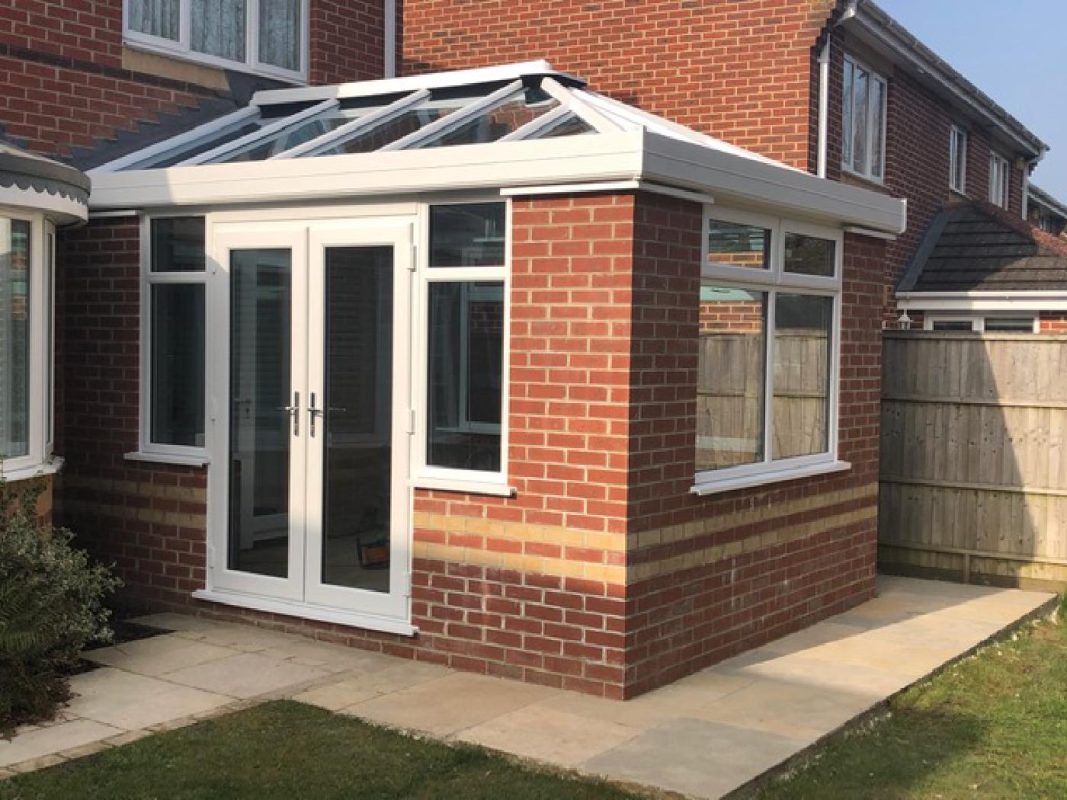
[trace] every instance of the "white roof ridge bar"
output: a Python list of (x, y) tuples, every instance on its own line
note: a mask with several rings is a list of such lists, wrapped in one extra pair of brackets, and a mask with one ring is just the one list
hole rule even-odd
[(561, 104), (555, 108), (527, 122), (521, 126), (498, 140), (499, 142), (519, 141), (529, 138), (537, 138), (541, 134), (550, 130), (558, 125), (574, 113), (568, 106)]
[(259, 115), (259, 109), (254, 106), (245, 106), (235, 111), (195, 127), (181, 134), (166, 139), (96, 167), (89, 171), (109, 172), (122, 170), (164, 153), (170, 153), (188, 144), (192, 144)]
[(336, 99), (329, 99), (296, 113), (281, 118), (277, 121), (245, 136), (180, 162), (175, 166), (187, 166), (203, 164), (251, 144), (266, 140), (275, 134), (340, 105)]
[(477, 99), (449, 114), (379, 149), (379, 152), (408, 149), (418, 145), (457, 128), (483, 111), (490, 109), (522, 89), (524, 83), (520, 80), (515, 80), (487, 96)]
[(377, 109), (365, 116), (354, 119), (318, 137), (270, 157), (268, 160), (285, 159), (315, 154), (335, 143), (346, 139), (353, 133), (372, 129), (394, 118), (418, 103), (431, 96), (429, 89), (420, 89), (385, 106)]
[(554, 69), (548, 61), (541, 59), (523, 62), (487, 67), (394, 78), (353, 82), (335, 85), (266, 90), (257, 91), (250, 102), (260, 106), (294, 102), (310, 102), (333, 98), (337, 99), (403, 93), (417, 90), (456, 87), (486, 83), (510, 81), (533, 75), (555, 75), (568, 81), (585, 85), (584, 81), (572, 75)]
[(553, 78), (547, 77), (541, 81), (541, 88), (585, 121), (600, 133), (615, 133), (626, 128), (615, 121), (610, 119), (595, 108), (578, 97), (576, 93), (565, 87)]

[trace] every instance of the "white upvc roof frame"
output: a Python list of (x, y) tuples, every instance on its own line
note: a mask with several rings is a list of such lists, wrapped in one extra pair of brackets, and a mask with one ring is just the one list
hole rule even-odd
[(489, 110), (505, 101), (523, 89), (522, 80), (516, 80), (501, 88), (458, 109), (411, 133), (380, 148), (377, 152), (385, 152), (416, 148), (456, 129), (483, 112)]

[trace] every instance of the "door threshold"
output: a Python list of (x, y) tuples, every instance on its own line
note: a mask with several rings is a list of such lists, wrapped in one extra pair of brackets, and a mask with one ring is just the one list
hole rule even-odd
[(194, 591), (191, 596), (199, 600), (300, 618), (410, 637), (418, 635), (418, 628), (405, 621), (344, 610), (334, 609), (288, 601), (216, 590), (205, 589)]

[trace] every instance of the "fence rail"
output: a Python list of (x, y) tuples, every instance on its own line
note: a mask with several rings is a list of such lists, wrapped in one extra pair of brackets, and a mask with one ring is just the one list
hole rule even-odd
[(1067, 337), (1002, 334), (949, 334), (918, 332), (888, 332), (884, 338), (879, 540), (880, 562), (888, 569), (1015, 585), (1067, 586)]

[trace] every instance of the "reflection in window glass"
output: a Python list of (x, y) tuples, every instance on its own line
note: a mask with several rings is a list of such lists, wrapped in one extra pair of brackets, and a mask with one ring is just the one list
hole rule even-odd
[(151, 272), (156, 273), (181, 272), (203, 272), (205, 268), (205, 223), (203, 217), (174, 217), (153, 219), (151, 223)]
[(828, 429), (832, 346), (833, 300), (828, 297), (778, 293), (775, 306), (773, 426), (774, 433), (772, 455), (776, 459), (824, 453), (829, 449)]
[(712, 219), (710, 223), (708, 233), (708, 263), (716, 265), (768, 269), (770, 264), (771, 231), (762, 227), (726, 222)]
[(332, 131), (354, 119), (356, 115), (330, 114), (314, 117), (240, 149), (226, 154), (210, 163), (220, 163), (246, 162), (264, 160), (310, 141)]
[(204, 447), (205, 347), (205, 286), (201, 283), (176, 284), (166, 283), (151, 286), (151, 355), (150, 359), (151, 441), (158, 444)]
[(984, 321), (984, 330), (988, 332), (1034, 333), (1034, 322), (1033, 318), (1025, 317), (1012, 318), (1006, 317), (987, 317)]
[(359, 130), (342, 138), (340, 142), (314, 155), (354, 154), (372, 152), (419, 130), (471, 102), (475, 98), (463, 97), (444, 100), (430, 100), (400, 113), (365, 130)]
[(427, 465), (447, 468), (497, 472), (501, 469), (501, 442), (500, 429), (502, 396), (504, 313), (503, 281), (429, 283), (428, 404)]
[(29, 453), (30, 316), (30, 251), (31, 222), (0, 218), (0, 459), (24, 456)]
[(784, 267), (787, 272), (812, 276), (833, 277), (835, 270), (835, 241), (792, 233), (785, 233), (785, 256)]
[(763, 408), (767, 293), (703, 284), (700, 296), (697, 401), (697, 431), (696, 470), (701, 471), (760, 462), (764, 458)]
[(511, 99), (482, 113), (455, 129), (426, 143), (424, 147), (434, 147), (493, 142), (509, 134), (559, 105), (557, 101), (538, 88), (523, 90)]
[(432, 206), (430, 210), (430, 267), (442, 267), (501, 266), (505, 263), (506, 208), (504, 203), (480, 203), (474, 204)]
[(970, 332), (974, 330), (973, 322), (970, 318), (961, 320), (935, 320), (931, 322), (931, 330), (936, 331), (947, 332), (951, 331), (958, 332)]

